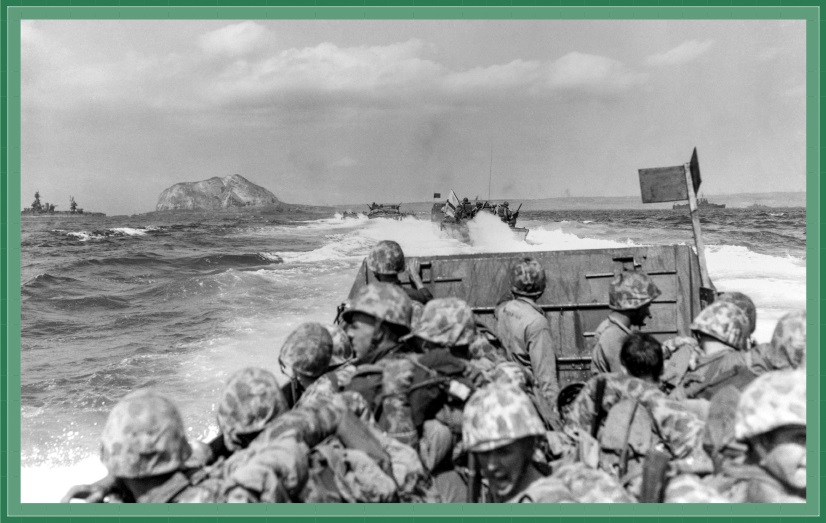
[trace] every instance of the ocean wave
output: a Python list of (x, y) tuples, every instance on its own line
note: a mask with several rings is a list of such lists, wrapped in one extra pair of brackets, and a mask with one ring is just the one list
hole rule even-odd
[(69, 277), (56, 276), (46, 273), (40, 274), (20, 285), (25, 289), (38, 289), (49, 288), (57, 284), (77, 282), (79, 280)]

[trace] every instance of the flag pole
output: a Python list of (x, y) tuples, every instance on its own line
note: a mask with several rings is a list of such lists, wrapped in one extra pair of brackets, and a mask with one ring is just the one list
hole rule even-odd
[(700, 267), (700, 271), (702, 286), (712, 290), (714, 289), (709, 276), (704, 251), (704, 245), (701, 233), (698, 205), (696, 195), (694, 191), (690, 167), (690, 163), (685, 163), (684, 168), (690, 214), (692, 222), (693, 233)]
[(492, 145), (491, 143), (490, 151), (490, 155), (489, 174), (489, 183), (488, 200), (489, 202), (491, 195), (491, 189), (492, 169)]

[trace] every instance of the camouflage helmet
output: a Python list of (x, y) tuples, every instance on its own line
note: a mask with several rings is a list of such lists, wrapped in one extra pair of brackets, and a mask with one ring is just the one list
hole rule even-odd
[(330, 365), (338, 365), (353, 358), (354, 352), (351, 341), (341, 326), (337, 324), (327, 324), (325, 327), (330, 335), (332, 340), (332, 356), (330, 360)]
[(648, 275), (643, 272), (635, 271), (623, 271), (615, 276), (609, 287), (609, 306), (611, 310), (624, 311), (638, 309), (650, 303), (662, 294), (661, 292)]
[(175, 405), (167, 398), (152, 391), (143, 389), (128, 394), (115, 405), (109, 415), (103, 430), (101, 441), (101, 459), (111, 475), (120, 478), (142, 478), (160, 475), (181, 469), (192, 453), (191, 447), (187, 441), (181, 416)]
[(509, 206), (509, 202), (507, 201), (506, 200), (503, 204), (504, 207), (508, 207)]
[(690, 328), (693, 332), (707, 335), (738, 350), (746, 350), (748, 346), (748, 334), (750, 327), (746, 313), (739, 307), (730, 302), (716, 301), (701, 311), (691, 324)]
[(367, 258), (367, 266), (369, 270), (377, 274), (388, 275), (399, 274), (405, 270), (405, 260), (403, 252), (400, 246), (397, 242), (390, 240), (385, 240), (380, 242), (371, 249)]
[(756, 326), (756, 317), (757, 313), (755, 304), (750, 297), (745, 294), (740, 292), (733, 291), (731, 292), (724, 292), (718, 295), (717, 301), (724, 301), (732, 303), (741, 308), (748, 318), (751, 331), (747, 334), (750, 336), (752, 335)]
[(524, 257), (512, 267), (510, 276), (511, 290), (514, 294), (532, 297), (540, 297), (546, 288), (546, 277), (545, 270), (535, 258)]
[(464, 197), (462, 203), (469, 203), (469, 199), (466, 197)]
[(401, 287), (392, 284), (375, 282), (360, 288), (350, 302), (349, 306), (342, 314), (343, 321), (349, 321), (353, 313), (360, 312), (371, 316), (381, 321), (399, 326), (409, 330), (411, 325), (412, 309), (411, 300)]
[(772, 347), (776, 353), (783, 354), (794, 368), (805, 367), (806, 361), (806, 310), (798, 310), (786, 314), (779, 320), (773, 334), (771, 342)]
[(281, 348), (279, 362), (282, 366), (290, 369), (295, 373), (311, 378), (315, 378), (325, 373), (330, 365), (333, 348), (333, 340), (325, 326), (316, 322), (308, 322), (300, 325), (289, 335)]
[(795, 425), (806, 426), (806, 377), (804, 369), (769, 372), (759, 376), (744, 389), (740, 397), (735, 418), (735, 435), (738, 440), (747, 440), (759, 435), (767, 433), (784, 426)]
[(422, 314), (412, 335), (440, 346), (447, 347), (469, 345), (474, 339), (476, 332), (475, 317), (470, 307), (464, 300), (453, 297), (430, 300), (424, 307)]
[(464, 445), (472, 452), (487, 452), (504, 446), (526, 437), (545, 435), (545, 429), (542, 421), (526, 393), (516, 387), (491, 384), (475, 392), (468, 401), (463, 411), (462, 436)]
[(242, 436), (259, 433), (267, 424), (289, 408), (275, 377), (271, 372), (260, 368), (248, 367), (235, 372), (228, 380), (223, 391), (217, 414), (217, 421), (226, 447), (230, 450), (235, 450), (243, 447)]

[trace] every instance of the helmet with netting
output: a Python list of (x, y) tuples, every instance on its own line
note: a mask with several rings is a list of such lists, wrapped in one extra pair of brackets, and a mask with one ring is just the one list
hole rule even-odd
[(168, 398), (149, 390), (138, 390), (126, 396), (114, 406), (107, 419), (101, 438), (101, 459), (112, 477), (137, 479), (161, 475), (181, 469), (192, 454), (191, 447), (187, 441), (181, 416), (175, 405)]
[(279, 358), (279, 362), (282, 366), (290, 369), (295, 373), (311, 378), (317, 377), (325, 373), (329, 367), (333, 349), (333, 341), (326, 327), (322, 324), (315, 322), (308, 322), (300, 325), (290, 334), (282, 346)]
[(475, 317), (469, 305), (464, 300), (453, 297), (430, 300), (424, 307), (422, 314), (412, 335), (440, 346), (447, 347), (469, 345), (474, 339), (476, 332)]
[(557, 398), (557, 408), (560, 413), (574, 401), (585, 386), (585, 382), (573, 382), (561, 389)]
[(751, 328), (746, 314), (740, 307), (729, 302), (716, 301), (701, 311), (691, 324), (690, 328), (693, 332), (707, 335), (738, 350), (746, 350), (748, 346), (748, 339)]
[(609, 287), (609, 307), (613, 310), (621, 311), (638, 309), (649, 304), (654, 300), (661, 295), (661, 292), (648, 275), (643, 272), (635, 271), (623, 271), (615, 276)]
[(735, 418), (735, 435), (738, 440), (747, 440), (785, 426), (806, 426), (806, 377), (804, 369), (769, 372), (758, 377), (744, 389), (740, 397)]
[(367, 258), (367, 266), (369, 270), (377, 274), (388, 275), (399, 274), (405, 270), (405, 260), (403, 252), (400, 246), (397, 242), (389, 240), (384, 240), (375, 245), (370, 251)]
[(506, 200), (503, 204), (504, 207), (508, 207), (509, 206), (509, 202), (507, 201)]
[(325, 327), (330, 335), (332, 340), (332, 356), (330, 360), (330, 365), (338, 365), (353, 358), (354, 352), (351, 341), (341, 326), (337, 324), (327, 324)]
[(800, 310), (788, 313), (779, 320), (774, 331), (771, 342), (774, 351), (785, 355), (791, 365), (796, 368), (801, 367), (805, 367), (806, 359), (806, 310)]
[(217, 414), (217, 421), (227, 448), (233, 450), (244, 447), (244, 441), (248, 436), (257, 434), (271, 421), (289, 408), (275, 377), (271, 372), (260, 368), (248, 367), (238, 371), (231, 376), (224, 387)]
[(544, 425), (527, 394), (517, 387), (492, 384), (476, 391), (467, 402), (464, 409), (462, 427), (462, 436), (465, 447), (472, 452), (487, 452), (504, 446), (526, 437), (545, 435)]
[(511, 268), (510, 278), (511, 290), (514, 294), (531, 297), (540, 297), (546, 288), (546, 277), (545, 270), (536, 259), (527, 257), (522, 259)]
[(349, 321), (354, 313), (359, 312), (373, 317), (378, 320), (410, 330), (412, 307), (411, 300), (401, 287), (392, 284), (375, 282), (360, 288), (350, 302), (349, 306), (342, 314), (343, 321)]
[(756, 317), (757, 313), (755, 303), (745, 294), (740, 292), (733, 291), (729, 292), (724, 292), (718, 295), (717, 301), (726, 301), (734, 304), (741, 308), (748, 318), (751, 331), (747, 334), (752, 335), (756, 326)]
[(462, 203), (469, 203), (469, 199), (466, 197), (464, 197)]

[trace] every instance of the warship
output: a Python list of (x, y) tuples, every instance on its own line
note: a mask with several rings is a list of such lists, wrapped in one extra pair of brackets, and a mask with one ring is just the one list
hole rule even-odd
[[(699, 209), (717, 209), (724, 208), (727, 206), (724, 204), (717, 204), (709, 202), (705, 197), (701, 197), (697, 199), (697, 205)], [(673, 204), (672, 210), (689, 210), (689, 203), (683, 204)]]
[(21, 211), (21, 216), (91, 216), (98, 217), (107, 216), (103, 213), (97, 212), (85, 212), (84, 209), (79, 207), (73, 196), (70, 196), (70, 203), (68, 211), (56, 211), (57, 204), (47, 202), (42, 203), (40, 199), (40, 192), (36, 191), (34, 200), (30, 207), (26, 208)]

